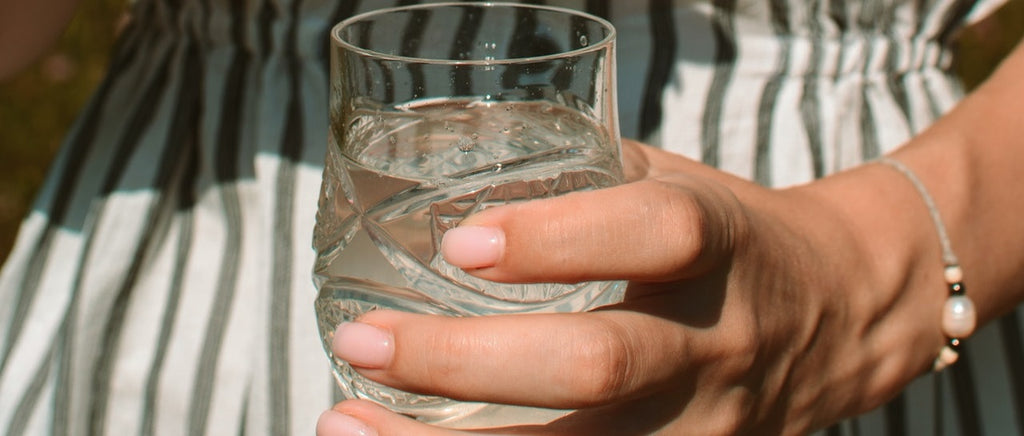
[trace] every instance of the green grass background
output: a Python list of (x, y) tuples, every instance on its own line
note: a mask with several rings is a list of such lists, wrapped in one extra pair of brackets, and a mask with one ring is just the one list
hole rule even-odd
[[(18, 225), (29, 207), (50, 162), (70, 124), (101, 78), (107, 65), (109, 53), (118, 29), (126, 20), (126, 0), (89, 0), (83, 2), (71, 24), (53, 51), (14, 79), (0, 85), (0, 201), (0, 262), (5, 258), (15, 238)], [(984, 79), (999, 61), (1016, 43), (1024, 32), (1024, 0), (1011, 0), (996, 14), (960, 35), (957, 68), (967, 87), (972, 87)]]

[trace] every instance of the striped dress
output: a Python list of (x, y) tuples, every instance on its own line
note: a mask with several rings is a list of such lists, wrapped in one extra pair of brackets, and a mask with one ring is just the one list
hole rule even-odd
[[(397, 4), (381, 0), (136, 0), (131, 23), (115, 48), (109, 73), (71, 131), (0, 275), (0, 435), (312, 435), (317, 415), (340, 398), (318, 338), (314, 319), (311, 241), (327, 135), (327, 32), (332, 23), (357, 12)], [(611, 19), (619, 30), (619, 97), (622, 132), (773, 187), (801, 183), (859, 163), (899, 145), (951, 107), (962, 94), (949, 71), (951, 37), (960, 26), (984, 15), (1002, 0), (566, 0), (546, 3), (582, 9)], [(822, 434), (1024, 434), (1024, 345), (1019, 315), (1015, 313), (980, 330), (968, 343), (960, 363), (940, 375), (920, 378), (895, 400), (876, 411), (823, 430)]]

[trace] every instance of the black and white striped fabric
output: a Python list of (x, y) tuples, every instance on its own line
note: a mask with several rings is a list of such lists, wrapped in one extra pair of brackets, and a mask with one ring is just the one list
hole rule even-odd
[[(87, 435), (312, 434), (317, 415), (339, 398), (314, 326), (311, 240), (327, 132), (327, 36), (330, 25), (356, 12), (412, 2), (320, 0), (137, 0), (131, 23), (115, 50), (109, 73), (70, 134), (0, 276), (0, 433), (7, 435)], [(618, 28), (620, 111), (623, 132), (770, 186), (787, 186), (858, 164), (900, 144), (952, 106), (962, 93), (948, 72), (950, 36), (960, 25), (984, 14), (1002, 0), (581, 0), (548, 2), (608, 16)], [(826, 434), (1024, 434), (1024, 345), (1018, 313), (985, 327), (969, 341), (961, 363), (937, 377), (923, 377), (897, 399), (877, 411), (822, 431)]]

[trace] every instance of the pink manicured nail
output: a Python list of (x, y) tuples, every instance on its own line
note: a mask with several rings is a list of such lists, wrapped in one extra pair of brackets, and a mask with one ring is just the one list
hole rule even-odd
[(501, 258), (505, 248), (505, 235), (500, 229), (491, 227), (468, 226), (464, 227), (457, 227), (447, 231), (442, 238), (441, 248), (443, 256), (447, 262), (455, 266), (466, 269), (488, 267), (496, 265)]
[(332, 410), (328, 410), (321, 414), (317, 422), (316, 433), (319, 436), (376, 436), (378, 433), (372, 428), (355, 418)]
[(333, 342), (333, 351), (336, 356), (354, 366), (375, 369), (383, 368), (389, 365), (394, 352), (394, 339), (390, 332), (370, 325), (356, 322), (346, 322), (339, 325), (336, 330)]

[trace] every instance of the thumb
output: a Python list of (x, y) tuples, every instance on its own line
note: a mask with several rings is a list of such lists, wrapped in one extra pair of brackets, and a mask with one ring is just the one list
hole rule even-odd
[(458, 227), (448, 231), (442, 239), (442, 254), (448, 262), (484, 279), (505, 282), (573, 282), (619, 279), (647, 281), (665, 281), (695, 276), (717, 264), (726, 256), (731, 255), (734, 240), (745, 222), (740, 205), (732, 193), (720, 185), (708, 183), (686, 176), (674, 176), (670, 179), (650, 179), (606, 189), (571, 193), (563, 196), (491, 208), (469, 217)]

